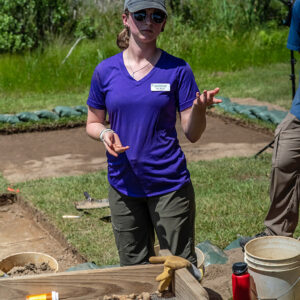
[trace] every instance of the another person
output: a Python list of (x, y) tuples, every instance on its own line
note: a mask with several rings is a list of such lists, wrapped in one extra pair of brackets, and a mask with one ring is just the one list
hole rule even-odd
[[(300, 86), (298, 86), (290, 111), (282, 122), (277, 127), (275, 133), (275, 140), (272, 159), (271, 181), (270, 190), (270, 198), (271, 202), (270, 207), (264, 222), (266, 227), (264, 231), (252, 237), (241, 239), (241, 246), (245, 245), (251, 238), (270, 235), (274, 235), (292, 237), (297, 226), (299, 217), (300, 185)], [(293, 6), (292, 13), (292, 17), (287, 44), (288, 49), (296, 51), (300, 51), (300, 0), (296, 0)]]
[[(145, 1), (141, 0), (126, 0), (124, 4), (123, 23), (125, 27), (118, 37), (117, 44), (123, 51), (101, 62), (95, 69), (87, 102), (89, 108), (86, 129), (89, 136), (104, 143), (107, 153), (108, 164), (109, 198), (112, 220), (112, 225), (119, 254), (121, 266), (148, 263), (150, 257), (154, 255), (155, 230), (161, 248), (170, 250), (173, 255), (180, 256), (196, 264), (194, 236), (195, 203), (194, 192), (184, 154), (179, 145), (175, 127), (177, 110), (180, 117), (181, 125), (186, 136), (192, 142), (196, 142), (206, 128), (206, 107), (222, 101), (215, 98), (219, 88), (200, 94), (191, 69), (184, 60), (177, 58), (158, 48), (156, 44), (157, 37), (164, 29), (167, 19), (167, 12), (164, 0)], [(105, 111), (108, 112), (111, 128), (105, 128)]]

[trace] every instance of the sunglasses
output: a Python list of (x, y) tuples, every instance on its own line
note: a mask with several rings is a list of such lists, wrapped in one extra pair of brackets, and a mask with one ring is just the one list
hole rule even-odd
[[(163, 12), (159, 10), (157, 10), (150, 14), (151, 20), (155, 23), (159, 24), (163, 22), (165, 20), (166, 16), (167, 15)], [(141, 22), (145, 20), (147, 15), (146, 10), (139, 10), (141, 11), (134, 12), (133, 15), (134, 19), (137, 21)]]

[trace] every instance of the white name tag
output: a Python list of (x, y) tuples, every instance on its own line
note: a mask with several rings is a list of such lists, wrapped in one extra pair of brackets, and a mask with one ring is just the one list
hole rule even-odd
[(151, 91), (157, 92), (158, 91), (170, 91), (170, 84), (168, 83), (152, 83), (151, 86)]

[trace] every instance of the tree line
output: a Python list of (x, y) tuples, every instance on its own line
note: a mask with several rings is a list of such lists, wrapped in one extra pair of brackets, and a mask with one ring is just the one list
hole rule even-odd
[[(93, 39), (101, 29), (101, 22), (111, 23), (118, 22), (120, 26), (120, 18), (116, 21), (108, 15), (119, 16), (123, 6), (123, 0), (9, 0), (0, 0), (0, 53), (14, 53), (34, 49), (50, 42), (53, 37), (62, 36), (72, 39), (83, 36)], [(287, 9), (281, 0), (167, 0), (169, 11), (169, 18), (178, 18), (181, 22), (198, 30), (219, 32), (226, 31), (235, 32), (241, 30), (249, 30), (258, 26), (281, 26), (287, 13)]]

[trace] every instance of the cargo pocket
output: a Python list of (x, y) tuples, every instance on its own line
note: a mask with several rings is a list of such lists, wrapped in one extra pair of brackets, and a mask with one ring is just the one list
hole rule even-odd
[(274, 138), (275, 138), (274, 143), (274, 147), (272, 157), (272, 167), (277, 167), (278, 162), (280, 159), (281, 153), (280, 148), (281, 148), (280, 144), (282, 132), (286, 130), (288, 128), (295, 118), (295, 116), (290, 113), (288, 113), (286, 117), (283, 120), (277, 127), (275, 131)]

